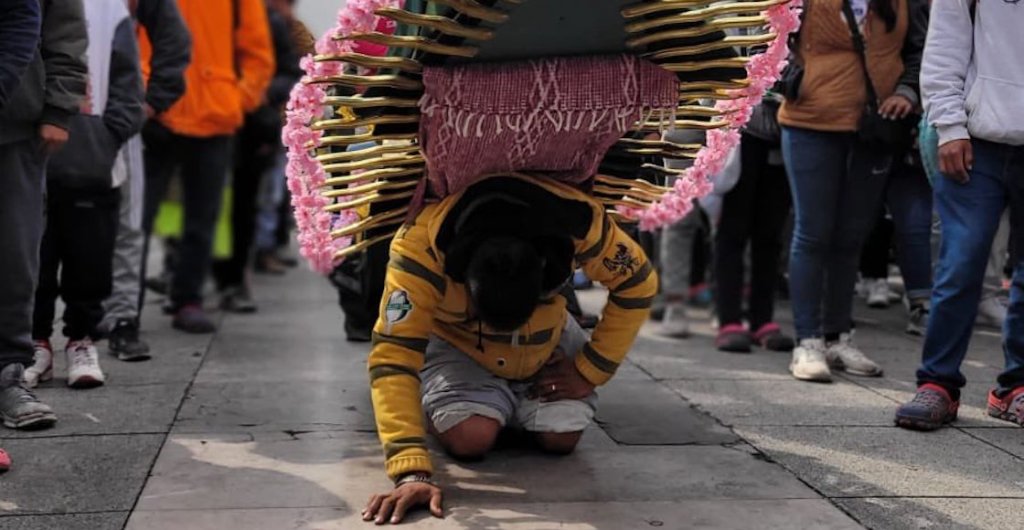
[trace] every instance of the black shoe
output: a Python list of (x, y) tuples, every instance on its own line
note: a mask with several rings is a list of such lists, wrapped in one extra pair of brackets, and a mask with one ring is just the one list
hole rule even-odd
[(199, 304), (187, 304), (178, 309), (172, 321), (172, 327), (181, 331), (192, 334), (205, 334), (214, 333), (217, 329), (216, 325), (213, 321)]
[(243, 286), (236, 286), (223, 289), (220, 307), (225, 311), (236, 313), (245, 314), (255, 313), (259, 308), (251, 296), (249, 289)]
[(169, 291), (170, 279), (168, 274), (161, 274), (160, 276), (150, 277), (145, 279), (144, 284), (147, 289), (161, 295), (166, 295)]
[(145, 361), (151, 358), (149, 345), (140, 339), (138, 326), (133, 320), (119, 319), (109, 333), (108, 345), (110, 352), (122, 361), (129, 362)]

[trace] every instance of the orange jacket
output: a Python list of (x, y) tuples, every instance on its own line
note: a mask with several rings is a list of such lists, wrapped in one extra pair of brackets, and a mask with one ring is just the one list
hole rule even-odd
[[(185, 74), (187, 88), (182, 98), (168, 110), (157, 117), (160, 122), (179, 135), (195, 137), (207, 137), (233, 134), (242, 126), (246, 114), (258, 108), (275, 71), (274, 51), (263, 0), (177, 0), (180, 11), (192, 35), (193, 46), (192, 61)], [(151, 49), (145, 35), (141, 35), (142, 63), (147, 80)]]

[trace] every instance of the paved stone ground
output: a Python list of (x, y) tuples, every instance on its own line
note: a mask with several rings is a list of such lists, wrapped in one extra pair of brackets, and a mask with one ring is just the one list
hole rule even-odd
[[(1001, 362), (996, 335), (980, 332), (973, 347), (964, 417), (955, 428), (932, 434), (907, 433), (891, 426), (892, 407), (910, 395), (919, 342), (902, 334), (901, 314), (895, 309), (888, 312), (862, 311), (860, 342), (886, 364), (886, 379), (841, 378), (831, 386), (793, 382), (787, 374), (785, 354), (726, 355), (712, 349), (709, 333), (681, 342), (660, 340), (647, 329), (617, 378), (602, 391), (599, 423), (588, 431), (579, 452), (567, 458), (548, 458), (511, 446), (479, 464), (465, 465), (439, 458), (440, 477), (446, 486), (448, 518), (414, 517), (412, 527), (433, 529), (608, 530), (652, 528), (820, 529), (1019, 528), (1024, 501), (1024, 437), (1020, 431), (984, 417), (984, 392)], [(0, 478), (0, 529), (255, 529), (363, 529), (357, 515), (368, 495), (388, 487), (374, 433), (365, 372), (366, 347), (344, 343), (333, 288), (309, 273), (295, 273), (283, 279), (259, 279), (260, 314), (222, 317), (220, 333), (210, 339), (176, 334), (152, 305), (145, 324), (158, 356), (149, 363), (132, 365), (105, 358), (108, 386), (78, 393), (65, 388), (62, 376), (38, 393), (61, 414), (54, 430), (34, 433), (0, 432), (0, 443), (15, 459), (15, 469)], [(600, 292), (587, 293), (588, 305), (600, 304)]]

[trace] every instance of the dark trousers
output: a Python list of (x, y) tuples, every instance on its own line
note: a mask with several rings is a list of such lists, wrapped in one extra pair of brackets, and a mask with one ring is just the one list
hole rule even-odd
[[(941, 221), (942, 239), (932, 298), (931, 316), (924, 343), (922, 365), (917, 374), (918, 383), (936, 383), (956, 391), (967, 383), (960, 369), (967, 354), (982, 293), (983, 281), (994, 237), (1006, 207), (1010, 206), (1011, 232), (1019, 249), (1024, 243), (1020, 239), (1024, 233), (1024, 148), (974, 140), (973, 145), (975, 158), (969, 182), (961, 185), (943, 177), (935, 182), (935, 205)], [(1004, 370), (998, 377), (998, 384), (1004, 391), (1024, 386), (1024, 262), (1017, 261), (1010, 291), (1010, 304), (1003, 330)]]
[(778, 147), (750, 135), (743, 135), (741, 150), (741, 175), (736, 185), (725, 197), (716, 237), (715, 272), (717, 284), (717, 304), (721, 325), (738, 324), (743, 321), (744, 255), (749, 243), (751, 258), (749, 309), (749, 321), (753, 331), (765, 324), (773, 321), (774, 300), (778, 275), (777, 263), (782, 247), (782, 231), (791, 207), (791, 198), (784, 166), (768, 164), (770, 152)]
[(874, 227), (866, 240), (861, 254), (859, 267), (862, 278), (870, 279), (883, 279), (888, 278), (889, 273), (890, 253), (894, 228), (891, 220), (886, 217), (883, 210), (879, 215)]
[(0, 276), (4, 284), (0, 288), (0, 368), (15, 363), (30, 365), (33, 361), (33, 347), (31, 333), (33, 304), (39, 269), (39, 248), (44, 226), (44, 171), (46, 160), (36, 140), (27, 140), (19, 142), (0, 144)]
[(96, 327), (104, 316), (103, 301), (110, 296), (112, 288), (112, 263), (119, 219), (120, 190), (112, 189), (90, 191), (62, 189), (59, 185), (50, 185), (47, 198), (47, 221), (40, 252), (39, 284), (36, 291), (32, 333), (35, 340), (48, 340), (52, 337), (56, 300), (59, 295), (65, 302), (64, 335), (73, 341), (93, 336)]
[(221, 205), (226, 176), (231, 157), (231, 136), (196, 138), (177, 135), (158, 123), (151, 121), (144, 131), (146, 175), (144, 230), (147, 237), (151, 234), (160, 203), (164, 199), (171, 178), (176, 172), (180, 177), (183, 193), (184, 229), (180, 247), (179, 262), (175, 268), (170, 289), (171, 302), (175, 308), (202, 302), (202, 289), (207, 273), (211, 268), (214, 232)]
[(331, 275), (331, 280), (337, 289), (339, 296), (339, 304), (345, 316), (345, 330), (348, 335), (357, 335), (370, 332), (379, 317), (379, 308), (384, 289), (386, 272), (389, 256), (390, 240), (372, 246), (363, 253), (355, 255), (345, 260)]
[(231, 211), (232, 237), (232, 254), (230, 258), (216, 262), (213, 270), (215, 279), (220, 289), (241, 285), (245, 278), (245, 271), (252, 258), (256, 227), (259, 191), (265, 173), (272, 168), (277, 153), (275, 148), (254, 140), (253, 136), (243, 131), (239, 136), (236, 160), (232, 182)]

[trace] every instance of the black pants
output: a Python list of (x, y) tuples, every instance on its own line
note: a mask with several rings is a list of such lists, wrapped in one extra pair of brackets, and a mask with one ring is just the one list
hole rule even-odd
[[(46, 160), (38, 140), (30, 139), (11, 143), (0, 143), (0, 274), (3, 284), (0, 288), (0, 368), (13, 364), (32, 365), (33, 349), (31, 334), (33, 302), (39, 268), (39, 247), (44, 225), (44, 171)], [(0, 127), (8, 126), (0, 122)]]
[(369, 333), (377, 321), (385, 284), (386, 271), (389, 258), (390, 240), (372, 246), (365, 252), (351, 257), (342, 263), (331, 276), (332, 282), (338, 290), (340, 306), (345, 316), (345, 330), (348, 335), (359, 335)]
[(146, 175), (144, 230), (147, 237), (151, 234), (160, 203), (164, 199), (171, 177), (177, 172), (180, 176), (183, 191), (184, 229), (180, 249), (180, 260), (175, 269), (169, 294), (174, 308), (202, 302), (202, 288), (207, 274), (211, 267), (214, 232), (221, 205), (226, 176), (231, 156), (231, 136), (200, 138), (177, 135), (158, 123), (151, 121), (144, 131)]
[(875, 226), (865, 242), (861, 255), (859, 268), (862, 277), (870, 279), (884, 279), (889, 277), (890, 252), (892, 247), (894, 229), (893, 221), (885, 217), (884, 209), (880, 214)]
[(213, 271), (218, 288), (222, 289), (241, 285), (244, 281), (246, 268), (251, 263), (256, 227), (259, 192), (264, 175), (273, 166), (277, 153), (277, 146), (268, 146), (257, 136), (244, 129), (239, 133), (232, 184), (231, 209), (232, 241), (232, 253), (230, 258), (216, 262)]
[(59, 185), (50, 185), (47, 198), (47, 220), (40, 251), (39, 283), (36, 290), (33, 320), (33, 338), (37, 340), (49, 340), (53, 333), (56, 300), (59, 295), (65, 302), (64, 335), (73, 341), (93, 336), (95, 329), (104, 316), (103, 301), (111, 294), (113, 255), (119, 220), (120, 190), (114, 189), (90, 191), (62, 189)]
[(778, 273), (777, 263), (782, 246), (781, 234), (791, 207), (791, 198), (784, 166), (768, 164), (771, 151), (779, 147), (749, 135), (742, 135), (741, 174), (736, 186), (724, 197), (722, 213), (716, 237), (715, 272), (717, 284), (717, 304), (721, 325), (739, 324), (743, 321), (744, 257), (749, 242), (751, 258), (749, 310), (749, 321), (753, 331), (773, 320), (774, 298)]

